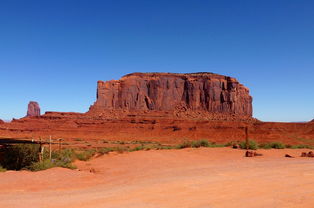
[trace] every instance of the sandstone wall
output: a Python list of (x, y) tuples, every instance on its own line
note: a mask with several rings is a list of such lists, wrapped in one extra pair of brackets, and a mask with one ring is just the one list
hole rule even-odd
[(134, 73), (125, 76), (118, 80), (104, 82), (98, 80), (97, 95), (97, 101), (91, 106), (90, 111), (105, 110), (111, 110), (120, 109), (134, 111), (140, 110), (171, 111), (178, 109), (186, 109), (200, 111), (205, 111), (215, 113), (223, 113), (239, 115), (252, 116), (252, 98), (249, 94), (249, 90), (241, 84), (234, 78), (226, 76), (209, 73), (178, 74), (164, 73)]

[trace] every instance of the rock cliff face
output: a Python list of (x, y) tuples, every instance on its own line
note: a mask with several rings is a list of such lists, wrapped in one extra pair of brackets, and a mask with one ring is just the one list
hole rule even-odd
[(40, 108), (38, 103), (33, 101), (30, 101), (28, 105), (28, 108), (26, 117), (36, 117), (40, 116)]
[(252, 116), (252, 98), (249, 94), (249, 90), (241, 84), (234, 78), (226, 76), (210, 73), (173, 74), (171, 73), (134, 73), (125, 76), (118, 80), (104, 82), (98, 80), (97, 95), (97, 101), (90, 107), (90, 111), (109, 110), (148, 111), (174, 111), (179, 109), (197, 111), (204, 111), (212, 113), (220, 113), (247, 116)]

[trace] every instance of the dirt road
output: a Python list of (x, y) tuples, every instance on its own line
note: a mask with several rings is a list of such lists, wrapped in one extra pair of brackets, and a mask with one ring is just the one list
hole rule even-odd
[[(298, 157), (303, 150), (258, 150), (264, 156), (252, 158), (245, 158), (243, 150), (235, 150), (228, 148), (201, 148), (199, 149), (141, 151), (121, 154), (113, 153), (90, 160), (92, 161), (75, 163), (80, 171), (57, 168), (33, 173), (24, 171), (18, 172), (10, 171), (0, 174), (0, 207), (51, 208), (132, 208), (162, 208), (166, 207), (183, 208), (239, 207), (243, 208), (272, 207), (294, 207), (314, 208), (314, 158), (304, 158)], [(283, 156), (287, 153), (297, 158), (287, 158)]]

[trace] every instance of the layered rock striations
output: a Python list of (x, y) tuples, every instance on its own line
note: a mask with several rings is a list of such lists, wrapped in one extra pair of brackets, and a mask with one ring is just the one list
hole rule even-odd
[(200, 111), (212, 113), (217, 113), (230, 114), (242, 116), (252, 116), (252, 98), (249, 94), (249, 90), (241, 84), (234, 78), (226, 76), (210, 73), (196, 73), (184, 74), (162, 73), (133, 73), (123, 77), (119, 80), (115, 80), (104, 82), (98, 80), (97, 95), (97, 100), (90, 108), (90, 112), (102, 110), (117, 110), (140, 111), (171, 111), (182, 110)]
[(28, 105), (28, 108), (26, 117), (39, 117), (41, 115), (40, 112), (40, 108), (38, 103), (33, 101), (30, 101)]

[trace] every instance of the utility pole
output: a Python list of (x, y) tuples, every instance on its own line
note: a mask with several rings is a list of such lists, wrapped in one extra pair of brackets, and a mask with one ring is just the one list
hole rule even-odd
[(246, 147), (247, 151), (249, 148), (249, 143), (248, 132), (248, 128), (246, 125), (245, 129), (245, 133)]
[(50, 134), (49, 141), (49, 158), (51, 161), (52, 157), (52, 153), (51, 146), (52, 138), (51, 140), (51, 136)]

